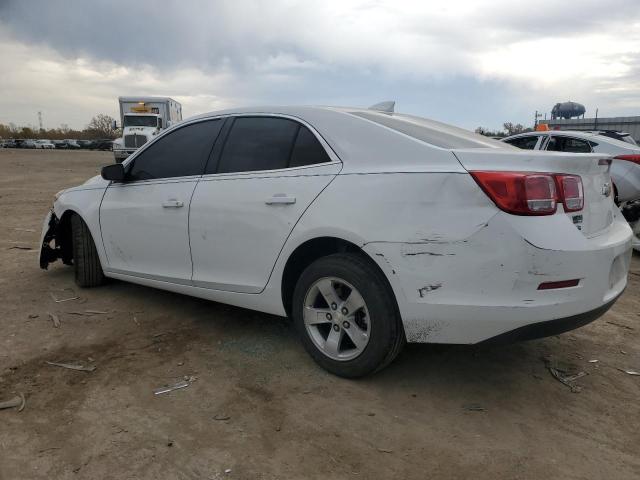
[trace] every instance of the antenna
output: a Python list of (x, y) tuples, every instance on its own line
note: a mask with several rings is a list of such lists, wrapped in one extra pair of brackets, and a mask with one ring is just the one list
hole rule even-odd
[(394, 113), (395, 101), (384, 101), (379, 103), (378, 103), (368, 107), (369, 110), (373, 110), (385, 113)]

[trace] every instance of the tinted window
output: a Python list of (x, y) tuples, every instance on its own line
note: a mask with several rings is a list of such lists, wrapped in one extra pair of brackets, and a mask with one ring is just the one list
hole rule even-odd
[(533, 150), (536, 145), (538, 140), (538, 136), (527, 136), (523, 137), (519, 137), (514, 139), (506, 140), (505, 142), (510, 144), (516, 147), (523, 149)]
[(550, 151), (554, 151), (578, 153), (588, 153), (592, 151), (591, 147), (588, 141), (583, 140), (571, 137), (557, 136), (552, 136), (549, 141), (546, 149)]
[(291, 156), (289, 166), (293, 167), (309, 165), (328, 162), (331, 161), (325, 150), (315, 136), (304, 126), (300, 126)]
[(223, 122), (219, 120), (210, 120), (185, 126), (164, 136), (144, 151), (134, 159), (134, 163), (128, 174), (128, 180), (144, 180), (195, 175), (201, 175), (212, 145), (219, 133)]
[(287, 168), (292, 150), (294, 140), (298, 130), (298, 124), (294, 121), (282, 118), (256, 117), (240, 117), (235, 120), (225, 143), (218, 170), (219, 173), (271, 170)]

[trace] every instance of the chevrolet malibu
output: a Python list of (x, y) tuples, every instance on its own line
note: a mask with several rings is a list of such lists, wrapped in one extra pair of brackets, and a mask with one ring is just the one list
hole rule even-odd
[(631, 230), (613, 203), (610, 174), (611, 158), (603, 155), (524, 151), (435, 121), (381, 110), (325, 107), (271, 107), (220, 111), (193, 118), (165, 131), (122, 163), (103, 167), (102, 175), (58, 193), (44, 224), (40, 260), (42, 269), (57, 259), (74, 268), (76, 281), (80, 287), (96, 287), (108, 277), (292, 318), (307, 352), (325, 369), (340, 376), (359, 377), (385, 367), (397, 356), (406, 341), (469, 344), (529, 339), (563, 332), (594, 320), (611, 307), (626, 286), (631, 253)]

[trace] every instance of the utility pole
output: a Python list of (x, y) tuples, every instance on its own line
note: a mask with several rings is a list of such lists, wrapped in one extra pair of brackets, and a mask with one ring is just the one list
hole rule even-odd
[(598, 108), (596, 108), (596, 111), (594, 125), (594, 130), (597, 130), (598, 116)]
[(42, 112), (40, 111), (38, 111), (39, 131), (43, 131), (43, 127)]
[(536, 109), (534, 116), (534, 130), (536, 129), (538, 122), (538, 118), (542, 117), (542, 113), (538, 113), (538, 112)]

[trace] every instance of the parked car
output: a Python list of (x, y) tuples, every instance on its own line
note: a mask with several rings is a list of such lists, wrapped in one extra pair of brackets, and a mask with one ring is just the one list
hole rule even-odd
[(66, 149), (67, 147), (67, 145), (65, 141), (63, 140), (54, 140), (52, 141), (56, 149)]
[(611, 169), (611, 175), (615, 202), (620, 208), (624, 217), (628, 219), (634, 233), (633, 245), (635, 250), (640, 251), (640, 223), (637, 219), (640, 214), (640, 149), (629, 135), (629, 140), (622, 140), (614, 138), (614, 134), (624, 136), (621, 132), (605, 131), (543, 131), (526, 133), (507, 137), (503, 141), (519, 148), (553, 151), (585, 153), (597, 152), (611, 155), (613, 159)]
[(93, 141), (91, 140), (77, 140), (76, 143), (78, 144), (79, 148), (86, 149), (90, 149), (92, 146), (93, 145)]
[(94, 140), (90, 148), (94, 150), (102, 150), (111, 151), (113, 148), (113, 140), (109, 139), (96, 139), (98, 140)]
[(20, 139), (16, 140), (16, 147), (19, 148), (30, 149), (34, 149), (36, 148), (36, 144), (34, 140), (28, 139)]
[(4, 148), (17, 148), (16, 140), (12, 139), (9, 139), (4, 141)]
[(610, 155), (614, 157), (611, 169), (611, 173), (616, 201), (621, 203), (640, 199), (640, 147), (630, 143), (612, 138), (599, 132), (569, 131), (561, 131), (553, 130), (525, 133), (506, 137), (503, 141), (519, 148), (531, 150), (539, 150), (582, 153), (601, 153)]
[(351, 378), (366, 375), (391, 363), (406, 341), (466, 344), (519, 340), (557, 334), (597, 319), (615, 302), (626, 286), (631, 253), (631, 230), (611, 199), (609, 161), (600, 154), (533, 153), (450, 126), (418, 117), (368, 109), (315, 107), (277, 107), (220, 111), (195, 117), (164, 131), (120, 164), (104, 166), (102, 173), (82, 185), (59, 192), (43, 226), (40, 259), (42, 269), (58, 258), (74, 268), (76, 283), (83, 288), (101, 285), (109, 277), (292, 318), (306, 349), (318, 364), (335, 374)]
[(65, 142), (67, 149), (80, 149), (81, 147), (77, 142), (77, 140), (68, 139), (64, 139), (66, 140), (62, 140)]
[(40, 149), (53, 149), (56, 147), (55, 146), (50, 140), (46, 140), (42, 139), (43, 140), (36, 140), (35, 143), (35, 148)]

